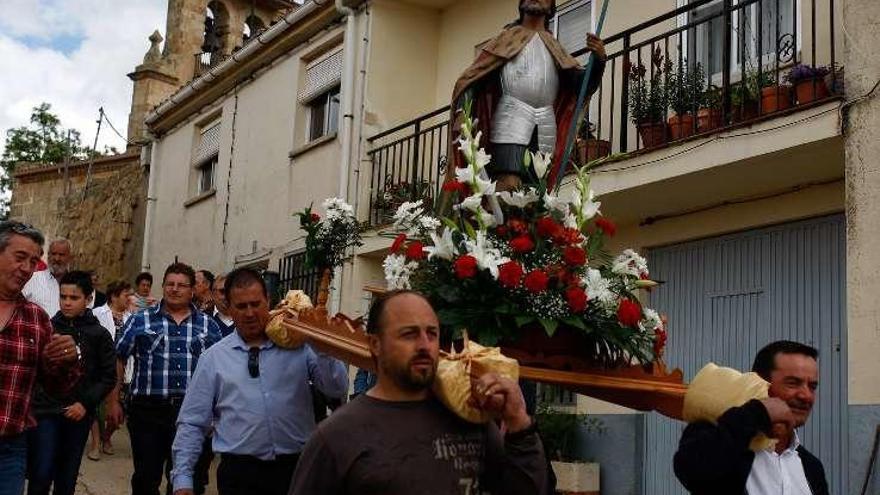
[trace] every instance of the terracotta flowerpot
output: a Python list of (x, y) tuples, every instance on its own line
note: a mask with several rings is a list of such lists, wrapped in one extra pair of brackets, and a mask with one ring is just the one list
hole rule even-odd
[(608, 140), (595, 139), (591, 138), (586, 140), (580, 139), (577, 140), (577, 148), (579, 163), (582, 166), (588, 163), (609, 156), (611, 151), (611, 144)]
[(824, 79), (817, 78), (798, 82), (795, 87), (795, 90), (798, 104), (804, 104), (825, 98), (829, 96), (829, 91)]
[(657, 123), (646, 123), (638, 124), (638, 130), (644, 148), (649, 148), (663, 144), (666, 142), (667, 122), (659, 122)]
[(777, 86), (770, 86), (762, 88), (761, 113), (766, 114), (786, 109), (792, 107), (791, 90), (791, 86), (779, 85)]
[(694, 118), (692, 113), (686, 113), (681, 115), (675, 114), (668, 119), (668, 125), (670, 136), (673, 141), (686, 138), (692, 136), (694, 133)]
[(711, 131), (722, 126), (722, 113), (720, 109), (712, 108), (702, 108), (698, 110), (697, 119), (697, 131), (700, 133)]

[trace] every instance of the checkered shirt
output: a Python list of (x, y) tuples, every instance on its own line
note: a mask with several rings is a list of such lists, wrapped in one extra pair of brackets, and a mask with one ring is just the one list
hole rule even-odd
[(43, 352), (54, 330), (48, 316), (42, 308), (20, 296), (16, 302), (12, 317), (0, 332), (0, 438), (18, 434), (37, 424), (31, 414), (31, 401), (34, 384), (38, 380), (48, 392), (58, 394), (69, 393), (78, 382), (81, 372), (80, 366), (50, 365)]
[(220, 330), (215, 320), (191, 305), (191, 315), (178, 325), (166, 311), (164, 301), (157, 305), (134, 313), (125, 324), (116, 346), (117, 355), (122, 361), (134, 356), (134, 373), (132, 377), (130, 393), (135, 396), (171, 397), (184, 395), (188, 382), (194, 371), (199, 357), (209, 347), (221, 338)]

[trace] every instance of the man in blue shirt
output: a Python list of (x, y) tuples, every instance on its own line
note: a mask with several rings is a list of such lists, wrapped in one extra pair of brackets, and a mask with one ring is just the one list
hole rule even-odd
[(213, 425), (213, 450), (222, 455), (217, 474), (219, 494), (224, 495), (286, 495), (301, 450), (316, 427), (309, 381), (330, 398), (344, 398), (348, 388), (347, 367), (338, 360), (316, 353), (307, 345), (297, 349), (286, 349), (275, 346), (266, 336), (265, 327), (269, 320), (269, 305), (266, 287), (259, 273), (250, 269), (238, 269), (227, 275), (225, 285), (226, 300), (237, 331), (205, 353), (196, 370), (181, 409), (173, 450), (174, 467), (172, 478), (176, 495), (193, 494), (193, 471), (201, 450), (204, 437)]
[[(213, 318), (199, 311), (192, 303), (192, 296), (195, 274), (191, 267), (182, 263), (174, 263), (166, 269), (163, 280), (163, 298), (158, 305), (142, 310), (131, 316), (123, 328), (116, 347), (118, 383), (123, 381), (125, 363), (129, 356), (134, 356), (134, 372), (130, 387), (128, 428), (130, 433), (134, 470), (131, 481), (132, 495), (158, 495), (163, 471), (169, 481), (167, 493), (171, 493), (170, 485), (171, 451), (177, 417), (192, 374), (202, 353), (221, 338), (219, 329)], [(108, 421), (113, 425), (122, 422), (122, 413), (117, 394), (111, 393), (108, 405)]]

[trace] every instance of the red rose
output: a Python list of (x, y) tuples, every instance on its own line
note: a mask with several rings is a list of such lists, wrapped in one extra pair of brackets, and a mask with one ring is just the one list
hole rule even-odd
[(313, 223), (317, 223), (320, 221), (320, 217), (319, 215), (315, 213), (311, 213), (310, 218), (310, 219)]
[(395, 254), (399, 253), (403, 245), (407, 239), (406, 234), (402, 233), (395, 238), (390, 248), (390, 251)]
[(426, 255), (424, 251), (424, 247), (423, 243), (419, 241), (415, 241), (408, 246), (406, 250), (406, 257), (411, 260), (415, 260), (417, 261), (425, 258)]
[(468, 184), (455, 180), (451, 180), (445, 183), (444, 183), (442, 187), (443, 191), (455, 193), (456, 192), (464, 196), (470, 195), (470, 187)]
[(615, 224), (611, 220), (604, 217), (600, 217), (595, 221), (596, 225), (606, 236), (611, 237), (615, 235), (617, 228)]
[(524, 273), (522, 266), (518, 263), (514, 261), (510, 261), (501, 265), (499, 268), (499, 275), (498, 279), (501, 286), (507, 288), (515, 288), (519, 286)]
[(569, 246), (564, 249), (563, 258), (566, 264), (573, 267), (582, 266), (586, 263), (586, 252), (581, 247), (573, 246)]
[(572, 285), (576, 285), (578, 282), (578, 277), (573, 273), (567, 270), (563, 269), (556, 275), (561, 285), (565, 286)]
[(565, 294), (566, 300), (570, 309), (574, 313), (581, 313), (586, 309), (588, 300), (587, 294), (582, 288), (575, 286), (566, 289)]
[(531, 252), (536, 247), (530, 236), (526, 235), (521, 235), (509, 241), (510, 248), (515, 252), (520, 254), (525, 253)]
[(524, 234), (528, 232), (528, 225), (520, 219), (514, 219), (516, 218), (508, 220), (507, 224), (510, 229), (516, 234)]
[(501, 225), (496, 228), (496, 234), (501, 237), (505, 237), (508, 233), (509, 232), (509, 228), (505, 225)]
[(619, 321), (622, 326), (636, 327), (642, 318), (641, 306), (636, 302), (629, 299), (622, 299), (619, 304), (617, 315)]
[(549, 238), (555, 235), (560, 231), (562, 227), (555, 221), (549, 217), (543, 217), (538, 219), (536, 223), (536, 228), (538, 235), (545, 238)]
[(454, 263), (454, 269), (457, 277), (461, 279), (471, 278), (475, 276), (477, 272), (477, 259), (470, 255), (464, 255), (456, 259)]
[(552, 236), (555, 243), (562, 245), (568, 245), (579, 244), (583, 240), (580, 230), (573, 228), (559, 228)]
[(545, 291), (548, 285), (549, 277), (545, 272), (539, 269), (537, 269), (529, 272), (525, 277), (523, 282), (525, 287), (532, 293), (539, 293)]

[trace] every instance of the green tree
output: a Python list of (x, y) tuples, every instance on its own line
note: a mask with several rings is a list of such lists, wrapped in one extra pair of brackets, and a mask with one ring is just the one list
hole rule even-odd
[(8, 129), (6, 133), (5, 148), (0, 161), (0, 210), (0, 214), (4, 219), (8, 214), (10, 193), (16, 164), (22, 162), (56, 163), (63, 162), (69, 155), (72, 161), (89, 158), (90, 150), (82, 145), (79, 131), (71, 129), (68, 142), (67, 130), (62, 127), (59, 117), (51, 112), (51, 104), (42, 103), (33, 108), (29, 125)]

